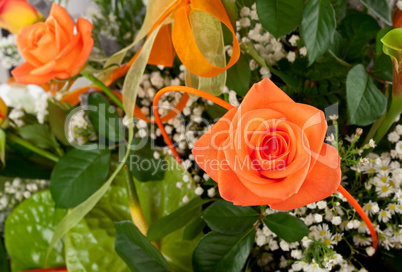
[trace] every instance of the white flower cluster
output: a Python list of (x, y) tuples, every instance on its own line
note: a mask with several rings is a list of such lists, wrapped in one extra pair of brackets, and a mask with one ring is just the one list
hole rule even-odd
[(6, 181), (0, 191), (0, 213), (8, 212), (12, 210), (14, 206), (21, 202), (25, 199), (28, 198), (35, 193), (41, 190), (45, 189), (49, 187), (49, 181), (45, 180), (32, 180), (17, 178), (9, 181)]
[(21, 56), (18, 51), (15, 40), (15, 35), (10, 35), (6, 37), (0, 37), (0, 58), (1, 62), (5, 69), (10, 69), (17, 66), (23, 62), (23, 60)]
[(89, 120), (84, 110), (82, 110), (74, 114), (69, 123), (68, 137), (68, 141), (70, 142), (74, 142), (75, 141), (78, 145), (82, 145), (97, 138), (94, 127), (93, 126)]
[[(297, 52), (301, 56), (307, 56), (307, 51), (306, 47), (298, 48), (298, 41), (300, 37), (296, 35), (291, 36), (287, 42), (284, 36), (278, 39), (277, 39), (262, 27), (257, 14), (256, 7), (255, 3), (250, 7), (243, 7), (240, 11), (240, 18), (236, 23), (238, 33), (237, 36), (238, 40), (242, 43), (251, 42), (261, 57), (263, 57), (270, 65), (274, 65), (278, 61), (285, 58), (292, 63), (296, 60)], [(269, 69), (265, 67), (260, 67), (259, 70), (262, 78), (271, 78), (271, 73)], [(250, 60), (250, 69), (254, 70), (258, 68), (257, 64), (254, 60)], [(284, 47), (284, 43), (287, 43), (291, 47), (296, 49), (296, 51), (291, 50), (287, 51)], [(231, 48), (227, 47), (230, 55)]]

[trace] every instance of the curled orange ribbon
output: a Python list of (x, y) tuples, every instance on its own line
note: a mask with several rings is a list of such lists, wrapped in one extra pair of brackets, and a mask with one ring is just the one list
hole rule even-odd
[[(155, 118), (156, 123), (161, 131), (161, 133), (165, 141), (178, 163), (182, 162), (180, 155), (177, 152), (172, 142), (169, 137), (164, 128), (162, 119), (160, 117), (158, 110), (158, 104), (161, 97), (165, 94), (171, 92), (178, 91), (182, 92), (196, 95), (211, 101), (228, 110), (235, 108), (230, 104), (210, 94), (193, 88), (182, 86), (170, 86), (162, 89), (156, 94), (153, 103), (153, 111)], [(354, 208), (361, 217), (366, 224), (370, 232), (372, 239), (374, 249), (377, 250), (378, 246), (378, 239), (373, 225), (369, 218), (362, 208), (358, 203), (343, 186), (339, 185), (338, 190), (348, 201)]]

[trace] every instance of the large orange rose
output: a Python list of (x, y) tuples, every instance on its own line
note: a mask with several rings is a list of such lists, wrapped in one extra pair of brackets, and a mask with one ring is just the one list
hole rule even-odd
[(6, 29), (12, 33), (18, 33), (20, 29), (24, 27), (32, 24), (38, 21), (43, 18), (39, 12), (31, 5), (25, 0), (0, 0), (0, 28)]
[(238, 108), (231, 109), (196, 142), (193, 149), (193, 154), (199, 166), (209, 174), (211, 178), (217, 182), (220, 194), (225, 199), (232, 202), (236, 205), (248, 206), (255, 205), (269, 205), (272, 209), (283, 210), (294, 209), (325, 198), (329, 196), (336, 191), (340, 183), (341, 175), (339, 154), (335, 148), (323, 142), (326, 135), (327, 125), (323, 112), (311, 106), (295, 102), (269, 80), (265, 79), (252, 87)]
[(92, 26), (90, 22), (82, 18), (78, 18), (76, 25), (76, 34), (74, 34), (74, 23), (66, 10), (57, 4), (53, 4), (49, 16), (45, 22), (40, 22), (22, 29), (16, 39), (18, 49), (26, 62), (14, 69), (12, 73), (17, 82), (28, 84), (43, 84), (53, 79), (67, 79), (79, 73), (85, 65), (86, 61), (90, 54), (93, 46), (92, 30)]

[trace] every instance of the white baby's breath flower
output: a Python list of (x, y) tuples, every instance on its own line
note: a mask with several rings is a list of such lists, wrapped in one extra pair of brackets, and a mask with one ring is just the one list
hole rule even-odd
[(299, 52), (301, 56), (306, 56), (307, 54), (307, 48), (305, 47), (301, 47), (303, 48), (300, 48)]
[(398, 141), (400, 137), (400, 136), (396, 131), (392, 131), (394, 132), (389, 133), (387, 137), (389, 142), (394, 143), (398, 142)]

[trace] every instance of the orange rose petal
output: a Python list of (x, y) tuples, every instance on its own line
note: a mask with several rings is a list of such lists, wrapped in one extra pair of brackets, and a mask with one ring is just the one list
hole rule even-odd
[(192, 153), (197, 163), (213, 180), (218, 181), (218, 172), (212, 168), (216, 167), (216, 165), (218, 154), (220, 147), (224, 140), (228, 137), (229, 127), (231, 123), (232, 119), (236, 112), (238, 108), (233, 108), (226, 113), (222, 118), (205, 133), (201, 136), (199, 140), (195, 143), (193, 148)]
[(40, 76), (45, 75), (52, 72), (54, 69), (56, 65), (56, 62), (53, 60), (44, 65), (39, 67), (37, 67), (30, 72), (31, 75)]
[(218, 177), (217, 180), (219, 192), (222, 198), (228, 201), (232, 202), (236, 205), (247, 206), (262, 205), (266, 205), (269, 203), (273, 203), (282, 202), (282, 200), (275, 199), (271, 199), (266, 197), (261, 197), (254, 194), (245, 187), (240, 181), (237, 175), (230, 168), (225, 160), (225, 156), (223, 151), (218, 151), (218, 160), (221, 164), (219, 166), (219, 170), (217, 174)]
[(290, 97), (279, 88), (270, 80), (266, 78), (259, 82), (253, 85), (244, 98), (239, 108), (240, 111), (240, 107), (243, 113), (247, 112), (251, 110), (272, 108), (267, 104), (272, 104), (275, 102), (284, 102), (295, 103)]
[(303, 184), (298, 193), (283, 201), (282, 203), (270, 204), (270, 207), (277, 210), (288, 210), (298, 208), (325, 198), (336, 192), (340, 184), (341, 179), (340, 158), (337, 150), (330, 145), (324, 144), (323, 149), (326, 149), (326, 155), (320, 157), (314, 167), (307, 176)]
[(78, 18), (76, 26), (77, 26), (77, 30), (78, 32), (81, 36), (82, 48), (80, 54), (76, 60), (76, 61), (70, 68), (72, 71), (71, 75), (73, 76), (74, 75), (78, 73), (86, 63), (87, 60), (92, 50), (94, 42), (92, 36), (91, 32), (93, 27), (91, 23), (87, 20), (82, 18)]
[(74, 29), (74, 22), (69, 14), (66, 9), (54, 3), (53, 3), (50, 11), (48, 19), (46, 21), (52, 19), (50, 18), (54, 18), (64, 30), (67, 35), (69, 35), (69, 39), (71, 39), (73, 35)]
[(295, 103), (289, 108), (288, 103), (278, 102), (270, 105), (269, 104), (269, 108), (277, 111), (282, 113), (286, 118), (288, 120), (300, 127), (306, 135), (309, 143), (310, 153), (312, 157), (312, 163), (310, 169), (314, 167), (315, 162), (320, 152), (326, 135), (327, 127), (327, 123), (323, 112), (309, 105), (297, 103)]
[(46, 83), (51, 80), (54, 76), (56, 74), (52, 73), (46, 75), (40, 76), (31, 75), (30, 73), (35, 67), (30, 64), (26, 62), (25, 62), (11, 71), (11, 73), (14, 77), (17, 82), (25, 84), (33, 84), (40, 85)]
[(43, 35), (38, 43), (36, 48), (30, 50), (30, 53), (43, 64), (55, 59), (57, 55), (57, 49), (55, 45), (55, 38), (54, 34), (48, 32)]
[(62, 58), (68, 55), (70, 52), (78, 47), (79, 47), (80, 40), (80, 36), (79, 35), (75, 35), (69, 42), (69, 43), (64, 45), (64, 47), (61, 52), (59, 52), (55, 59), (57, 60)]

